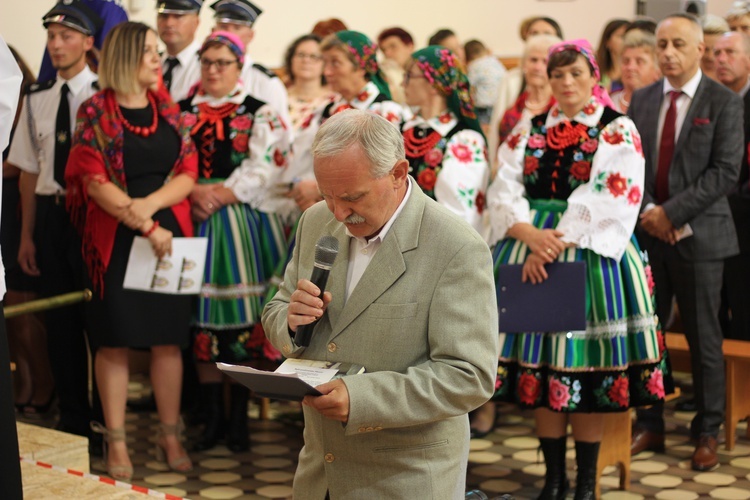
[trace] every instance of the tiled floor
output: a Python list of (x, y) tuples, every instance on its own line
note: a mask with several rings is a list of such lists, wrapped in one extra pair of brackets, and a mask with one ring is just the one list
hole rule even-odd
[[(271, 409), (272, 419), (267, 421), (250, 420), (251, 449), (245, 453), (233, 454), (222, 446), (208, 452), (190, 453), (196, 468), (187, 474), (169, 472), (165, 464), (155, 461), (153, 451), (153, 436), (156, 426), (155, 414), (128, 414), (126, 429), (135, 471), (134, 483), (157, 490), (192, 499), (260, 499), (291, 497), (291, 484), (302, 439), (301, 427), (294, 406), (274, 402)], [(689, 459), (693, 449), (688, 442), (688, 424), (693, 414), (675, 412), (673, 403), (667, 405), (668, 449), (665, 454), (642, 453), (632, 459), (630, 492), (617, 491), (618, 475), (614, 468), (605, 472), (602, 482), (602, 492), (605, 499), (655, 498), (687, 500), (695, 498), (750, 499), (750, 442), (744, 437), (747, 424), (742, 423), (737, 433), (741, 436), (732, 453), (720, 448), (720, 466), (712, 472), (697, 473), (689, 469)], [(544, 469), (534, 436), (531, 415), (519, 412), (513, 405), (501, 408), (502, 416), (496, 431), (485, 439), (473, 441), (466, 489), (480, 488), (491, 497), (501, 493), (511, 493), (518, 499), (535, 498), (543, 482)], [(574, 477), (574, 454), (570, 443), (568, 457), (569, 476)], [(104, 474), (99, 459), (93, 459), (91, 472)], [(199, 430), (191, 428), (187, 438), (193, 438)], [(132, 385), (134, 392), (141, 392), (142, 387), (137, 383)], [(257, 405), (252, 405), (251, 412), (257, 415)]]

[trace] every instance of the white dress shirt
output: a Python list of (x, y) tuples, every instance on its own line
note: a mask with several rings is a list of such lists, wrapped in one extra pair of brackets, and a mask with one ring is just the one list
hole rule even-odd
[(661, 145), (661, 137), (665, 119), (670, 103), (669, 92), (675, 90), (681, 90), (682, 94), (677, 98), (676, 103), (677, 110), (675, 126), (675, 135), (674, 142), (676, 144), (686, 116), (696, 92), (702, 76), (702, 72), (699, 68), (696, 73), (681, 89), (673, 87), (666, 77), (663, 81), (663, 98), (659, 114), (659, 118), (657, 132), (657, 144)]
[(351, 234), (347, 228), (346, 233), (350, 238), (349, 258), (347, 275), (346, 290), (346, 300), (348, 300), (378, 250), (391, 227), (405, 205), (411, 193), (411, 179), (407, 175), (407, 190), (403, 200), (391, 217), (376, 236), (369, 239), (357, 237)]
[[(170, 94), (175, 102), (179, 102), (187, 97), (190, 90), (195, 84), (199, 82), (201, 77), (200, 68), (200, 63), (198, 53), (201, 47), (201, 42), (195, 40), (175, 56), (179, 63), (173, 68), (170, 89)], [(162, 56), (162, 71), (166, 73), (167, 67), (166, 59), (170, 56), (166, 52)]]
[[(56, 119), (62, 87), (66, 83), (70, 90), (68, 97), (71, 114), (71, 133), (75, 131), (75, 120), (78, 109), (83, 102), (96, 93), (93, 83), (97, 80), (97, 76), (86, 65), (83, 70), (70, 80), (58, 79), (48, 88), (31, 93), (25, 101), (23, 110), (20, 116), (8, 158), (8, 162), (29, 173), (39, 175), (35, 192), (40, 195), (54, 195), (65, 191), (54, 179), (54, 156)], [(28, 119), (31, 114), (31, 125)]]

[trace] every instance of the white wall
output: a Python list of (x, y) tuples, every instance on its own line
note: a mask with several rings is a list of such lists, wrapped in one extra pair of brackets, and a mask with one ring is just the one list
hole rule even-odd
[[(256, 24), (256, 37), (250, 52), (254, 60), (271, 67), (281, 65), (283, 54), (288, 44), (299, 35), (309, 32), (318, 20), (336, 17), (341, 19), (352, 29), (364, 32), (374, 39), (383, 28), (394, 26), (402, 26), (413, 34), (418, 46), (426, 44), (428, 37), (439, 28), (450, 27), (464, 40), (477, 37), (503, 57), (517, 55), (522, 47), (517, 33), (520, 20), (530, 15), (544, 15), (554, 18), (561, 24), (566, 38), (587, 38), (596, 46), (601, 30), (609, 19), (617, 17), (632, 18), (635, 12), (635, 0), (579, 0), (557, 1), (525, 0), (381, 0), (366, 2), (358, 0), (253, 0), (264, 12)], [(0, 35), (18, 50), (35, 71), (39, 68), (45, 41), (45, 33), (40, 19), (55, 4), (54, 0), (0, 0)], [(155, 0), (121, 0), (129, 10), (132, 19), (155, 25)], [(206, 0), (202, 9), (199, 36), (204, 37), (211, 31), (213, 11), (208, 7), (215, 0)], [(708, 11), (722, 16), (731, 6), (732, 0), (709, 0)]]

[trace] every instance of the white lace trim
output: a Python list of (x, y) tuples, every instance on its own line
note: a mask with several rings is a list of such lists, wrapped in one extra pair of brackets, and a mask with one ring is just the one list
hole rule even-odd
[(620, 220), (612, 218), (605, 218), (594, 221), (591, 212), (587, 206), (580, 204), (570, 204), (556, 229), (564, 233), (563, 241), (576, 244), (579, 248), (587, 248), (605, 257), (613, 258), (619, 261), (624, 253), (631, 234), (626, 229)]

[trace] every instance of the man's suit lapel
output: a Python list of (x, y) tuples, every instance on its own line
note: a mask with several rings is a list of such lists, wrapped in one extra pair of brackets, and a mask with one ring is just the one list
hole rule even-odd
[(646, 101), (650, 105), (651, 109), (641, 110), (642, 113), (646, 113), (650, 117), (655, 115), (656, 119), (651, 118), (643, 121), (648, 125), (648, 129), (644, 132), (648, 135), (647, 139), (652, 146), (646, 150), (650, 157), (650, 164), (653, 165), (654, 177), (658, 166), (658, 125), (658, 118), (664, 97), (663, 92), (663, 81), (661, 80), (650, 89), (651, 94)]
[[(339, 310), (331, 310), (332, 326), (332, 338), (339, 334), (371, 304), (392, 286), (395, 281), (405, 272), (406, 268), (403, 253), (417, 247), (419, 230), (425, 201), (423, 194), (412, 181), (412, 192), (409, 199), (386, 236), (379, 249), (343, 308)], [(348, 255), (346, 260), (342, 259), (344, 263), (343, 275), (339, 275), (335, 286), (338, 293), (345, 298), (346, 275), (348, 260)], [(338, 303), (343, 305), (343, 300)]]
[(694, 119), (696, 119), (700, 101), (702, 98), (705, 91), (706, 81), (706, 76), (702, 75), (695, 94), (692, 100), (684, 121), (681, 128), (675, 148), (675, 152), (672, 161), (672, 167), (676, 164), (676, 159), (680, 156), (680, 152), (684, 149), (692, 128)]

